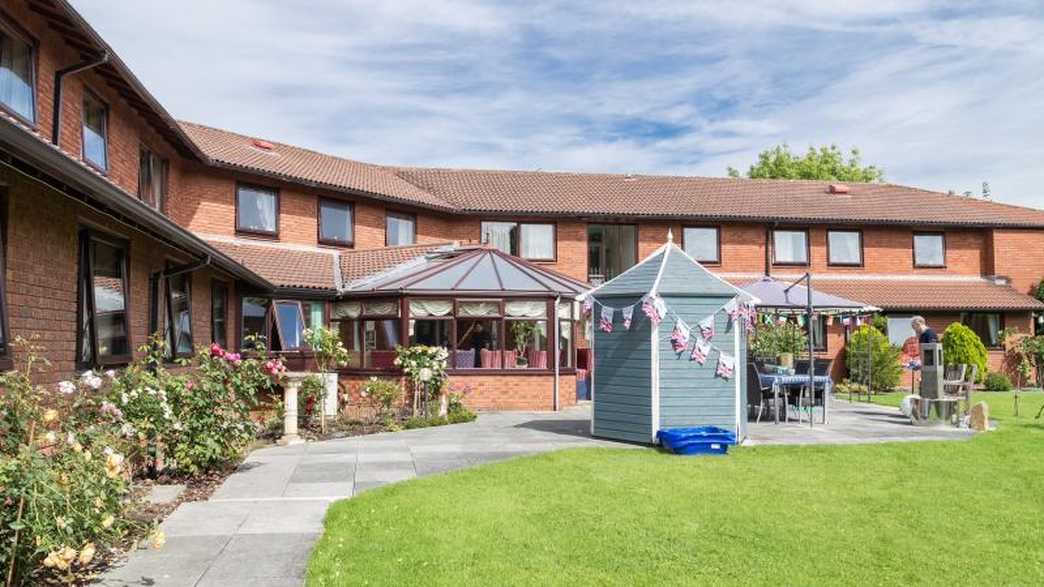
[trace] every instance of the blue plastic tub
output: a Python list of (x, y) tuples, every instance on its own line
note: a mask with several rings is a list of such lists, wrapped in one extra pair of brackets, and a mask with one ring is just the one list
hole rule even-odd
[(682, 455), (705, 454), (727, 454), (728, 446), (736, 444), (736, 437), (733, 431), (714, 426), (703, 426), (701, 427), (693, 427), (661, 429), (657, 434), (657, 438), (663, 446), (676, 454)]

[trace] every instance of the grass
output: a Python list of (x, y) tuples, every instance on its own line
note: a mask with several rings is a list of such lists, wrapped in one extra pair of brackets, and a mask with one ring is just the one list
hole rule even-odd
[(965, 441), (829, 446), (764, 446), (735, 448), (727, 457), (677, 457), (652, 450), (574, 449), (503, 462), (383, 487), (335, 504), (326, 515), (326, 531), (309, 560), (308, 585), (377, 584), (502, 585), (651, 584), (1043, 584), (1044, 572), (1044, 420), (1032, 419), (1044, 401), (1044, 392), (1024, 393), (1021, 419), (1013, 418), (1011, 393), (984, 393), (1000, 429)]

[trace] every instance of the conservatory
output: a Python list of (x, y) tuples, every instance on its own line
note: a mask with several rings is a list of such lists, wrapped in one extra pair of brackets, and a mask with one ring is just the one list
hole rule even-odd
[(535, 264), (490, 248), (467, 248), (429, 255), (352, 284), (331, 307), (331, 323), (352, 355), (351, 364), (342, 373), (342, 380), (398, 371), (394, 365), (396, 347), (417, 345), (440, 346), (449, 350), (450, 385), (469, 388), (467, 402), (479, 409), (553, 409), (574, 403), (575, 383), (564, 379), (574, 375), (577, 306), (573, 298), (586, 289), (585, 284)]

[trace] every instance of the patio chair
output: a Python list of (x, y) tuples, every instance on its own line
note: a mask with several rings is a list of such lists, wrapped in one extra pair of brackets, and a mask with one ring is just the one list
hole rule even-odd
[(943, 385), (944, 393), (950, 396), (959, 395), (963, 391), (966, 373), (968, 369), (968, 364), (949, 364), (944, 367)]
[(977, 380), (978, 365), (972, 364), (965, 374), (964, 380), (961, 386), (960, 395), (960, 401), (963, 402), (963, 406), (960, 410), (961, 416), (969, 412), (972, 404), (972, 393)]
[[(748, 379), (747, 393), (748, 395), (748, 408), (753, 407), (757, 409), (756, 422), (759, 422), (763, 414), (767, 404), (771, 404), (773, 410), (778, 410), (771, 388), (763, 383), (758, 373), (758, 369), (754, 363), (748, 363), (747, 373)], [(785, 394), (780, 398), (786, 401)]]

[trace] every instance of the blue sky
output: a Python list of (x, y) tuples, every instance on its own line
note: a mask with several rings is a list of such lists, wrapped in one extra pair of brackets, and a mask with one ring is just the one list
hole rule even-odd
[(889, 181), (934, 189), (978, 192), (988, 180), (995, 200), (1044, 207), (1044, 10), (1035, 2), (986, 3), (897, 0), (699, 2), (695, 1), (560, 1), (396, 0), (387, 2), (180, 0), (172, 13), (158, 0), (72, 0), (162, 103), (177, 117), (371, 162), (415, 165), (630, 172), (721, 176), (728, 165), (745, 169), (760, 149), (784, 141), (800, 151), (813, 143), (860, 147), (865, 161), (883, 166)]

